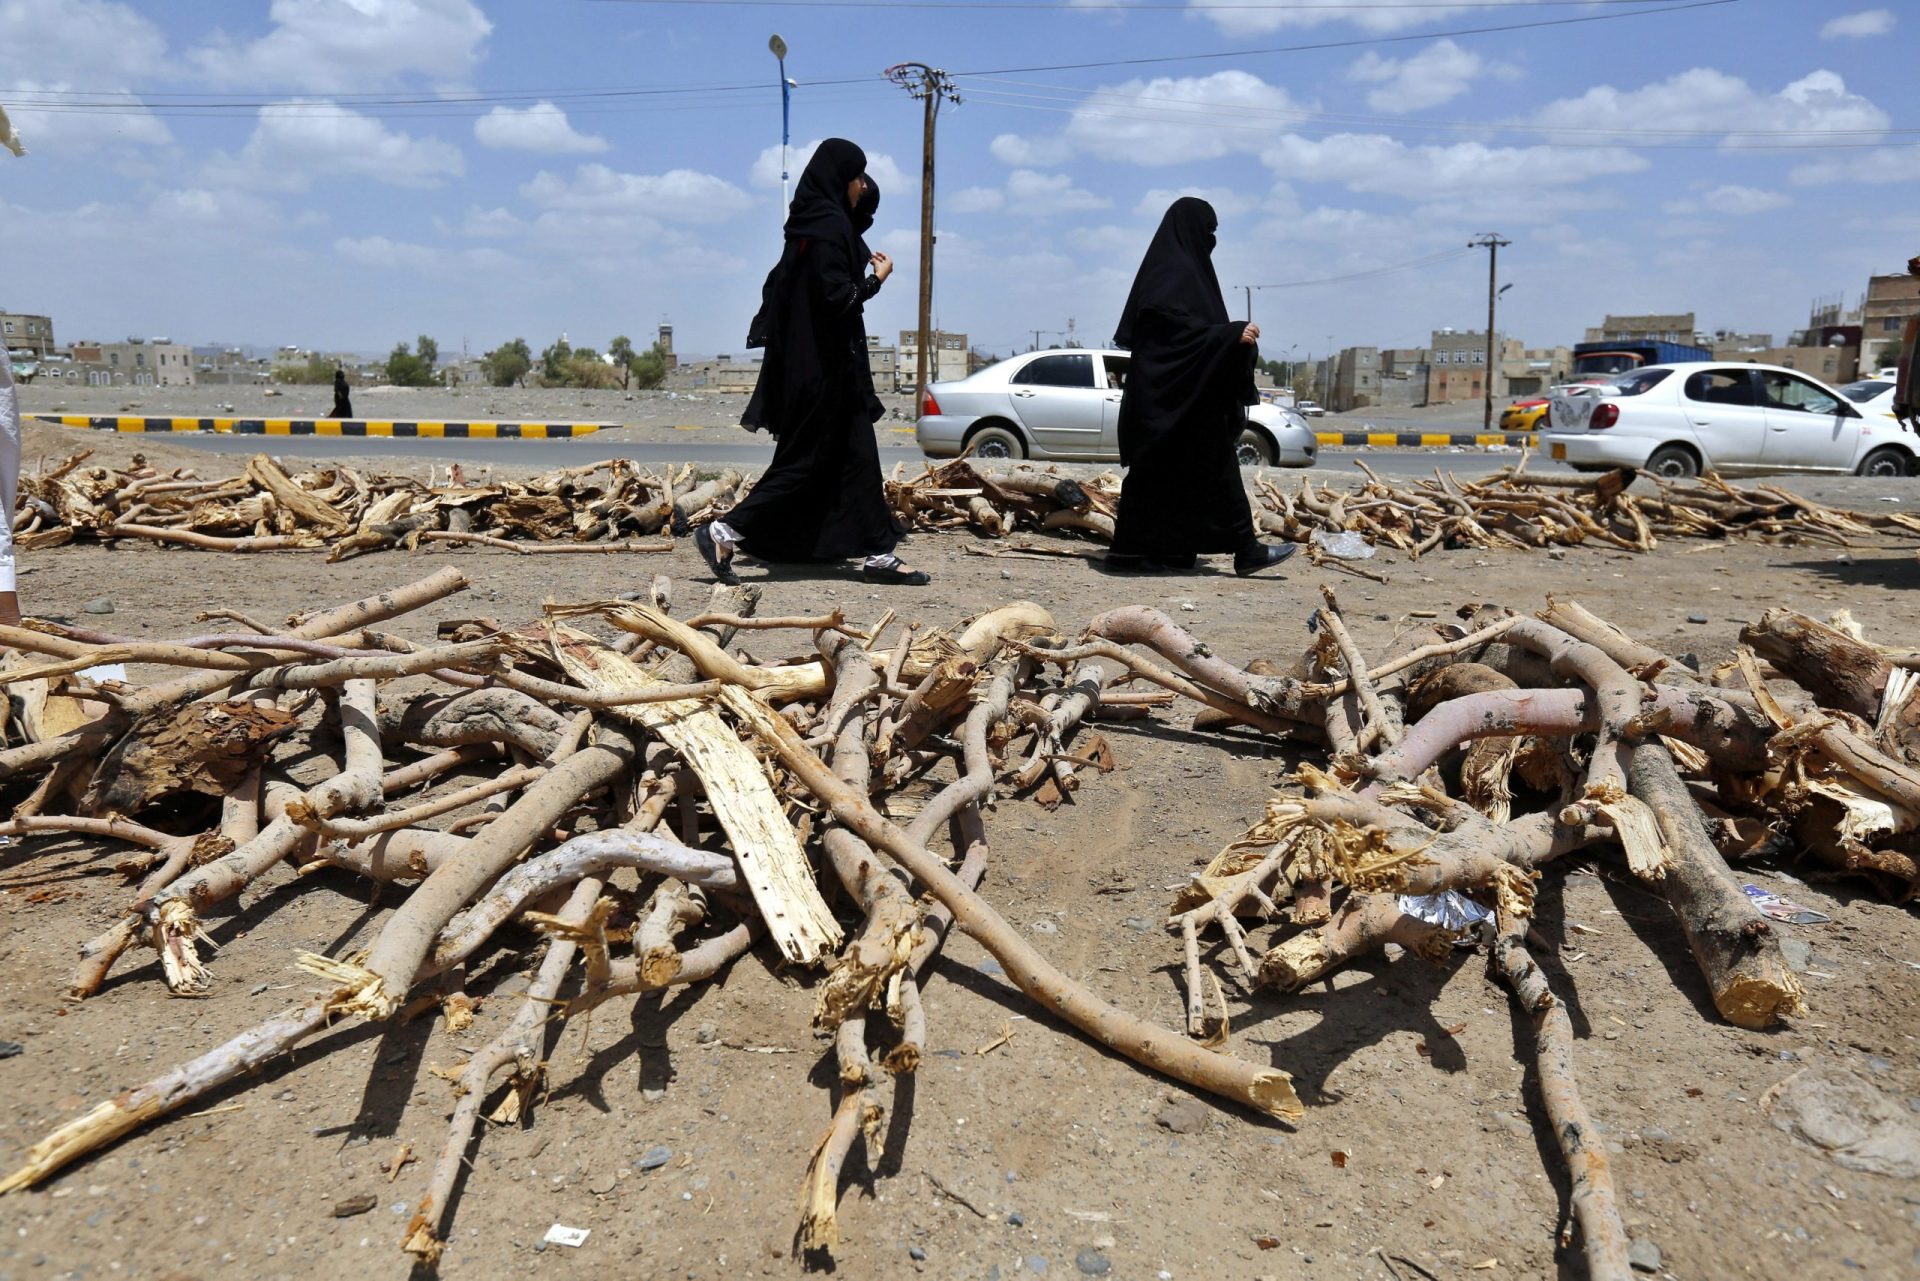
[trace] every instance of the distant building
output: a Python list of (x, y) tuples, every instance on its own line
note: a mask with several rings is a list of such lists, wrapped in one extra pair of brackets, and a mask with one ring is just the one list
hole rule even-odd
[(1711, 348), (1715, 360), (1743, 359), (1750, 353), (1768, 350), (1774, 347), (1773, 335), (1764, 333), (1741, 333), (1724, 329), (1713, 332)]
[(1378, 347), (1348, 347), (1333, 358), (1333, 366), (1325, 403), (1327, 410), (1340, 412), (1379, 404), (1381, 391), (1381, 357)]
[(271, 378), (272, 364), (267, 358), (250, 356), (240, 348), (207, 346), (193, 348), (196, 385), (224, 386), (265, 384)]
[(71, 349), (73, 361), (83, 369), (85, 384), (96, 386), (137, 386), (184, 387), (197, 385), (196, 362), (191, 347), (162, 338), (147, 340), (131, 338), (120, 343), (76, 342)]
[(677, 366), (677, 358), (674, 351), (674, 327), (669, 321), (659, 324), (656, 345), (665, 358), (666, 369), (671, 373)]
[(24, 313), (16, 313), (0, 310), (0, 336), (4, 336), (4, 345), (9, 352), (31, 352), (36, 359), (44, 359), (52, 354), (55, 347), (53, 323), (49, 316)]
[[(970, 371), (968, 335), (935, 330), (932, 334), (928, 376), (930, 382), (954, 381), (966, 377)], [(903, 390), (912, 390), (918, 367), (918, 330), (902, 330), (897, 349), (898, 383)]]
[(1678, 343), (1694, 343), (1696, 335), (1694, 313), (1640, 315), (1606, 316), (1601, 326), (1586, 330), (1585, 341), (1662, 341)]
[(882, 337), (870, 334), (867, 339), (869, 365), (876, 390), (882, 393), (899, 390), (899, 369), (898, 350), (892, 346), (884, 345)]
[(1877, 275), (1870, 278), (1867, 294), (1861, 309), (1862, 349), (1865, 364), (1871, 373), (1895, 363), (1897, 350), (1907, 319), (1920, 312), (1920, 276), (1899, 275)]
[(1777, 365), (1796, 370), (1831, 385), (1838, 385), (1853, 381), (1859, 374), (1859, 348), (1848, 346), (1791, 346), (1755, 351), (1744, 351), (1732, 358), (1747, 363)]
[(680, 360), (669, 372), (665, 386), (674, 391), (703, 391), (719, 394), (751, 394), (757, 383), (762, 365), (759, 357), (737, 358), (730, 354), (720, 354), (709, 360)]

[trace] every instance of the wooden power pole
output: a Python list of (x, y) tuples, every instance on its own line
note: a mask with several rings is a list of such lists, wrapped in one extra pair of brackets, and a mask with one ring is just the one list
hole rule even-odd
[(888, 69), (886, 75), (892, 82), (908, 90), (910, 96), (924, 103), (921, 231), (915, 408), (916, 415), (924, 404), (929, 382), (934, 245), (935, 148), (937, 112), (943, 100), (960, 103), (960, 95), (945, 72), (920, 63), (903, 63)]
[(1489, 251), (1488, 315), (1486, 334), (1486, 362), (1484, 376), (1483, 432), (1491, 432), (1493, 424), (1494, 381), (1496, 372), (1495, 353), (1495, 315), (1498, 292), (1497, 279), (1497, 258), (1499, 248), (1512, 244), (1495, 233), (1483, 233), (1470, 241), (1470, 247), (1486, 247)]

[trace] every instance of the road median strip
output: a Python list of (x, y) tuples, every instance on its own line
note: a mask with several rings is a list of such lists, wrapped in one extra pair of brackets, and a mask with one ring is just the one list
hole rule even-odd
[(1499, 445), (1538, 448), (1537, 433), (1474, 433), (1452, 434), (1414, 432), (1320, 431), (1316, 433), (1319, 445), (1326, 446), (1422, 447), (1459, 447)]
[(32, 421), (69, 428), (114, 431), (124, 433), (198, 433), (297, 437), (507, 439), (562, 439), (580, 437), (623, 426), (617, 423), (554, 422), (446, 421), (220, 417), (187, 417), (33, 414)]

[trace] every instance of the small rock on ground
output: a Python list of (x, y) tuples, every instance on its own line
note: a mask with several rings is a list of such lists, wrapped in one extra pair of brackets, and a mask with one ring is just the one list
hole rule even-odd
[(104, 615), (115, 613), (115, 605), (110, 599), (102, 597), (92, 599), (86, 602), (83, 608), (87, 614)]
[(1092, 1276), (1107, 1275), (1111, 1270), (1111, 1262), (1103, 1253), (1090, 1247), (1080, 1249), (1075, 1258), (1076, 1268), (1083, 1274)]
[(1631, 1240), (1628, 1253), (1630, 1264), (1634, 1270), (1649, 1273), (1658, 1273), (1661, 1267), (1661, 1253), (1657, 1245), (1645, 1238)]
[(637, 1163), (637, 1167), (643, 1171), (649, 1171), (665, 1166), (672, 1156), (672, 1150), (665, 1146), (655, 1146), (648, 1149), (641, 1157)]
[(1177, 1134), (1195, 1134), (1205, 1129), (1209, 1120), (1209, 1108), (1198, 1100), (1187, 1095), (1168, 1099), (1155, 1113), (1154, 1120), (1161, 1127)]

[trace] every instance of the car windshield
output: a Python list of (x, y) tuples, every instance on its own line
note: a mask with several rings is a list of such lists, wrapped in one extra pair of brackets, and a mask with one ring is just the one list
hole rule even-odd
[(1841, 394), (1854, 403), (1864, 403), (1873, 399), (1894, 387), (1894, 382), (1874, 379), (1856, 381), (1838, 389)]
[(1666, 379), (1672, 371), (1665, 368), (1648, 368), (1629, 371), (1615, 376), (1607, 382), (1616, 396), (1635, 396), (1645, 393)]

